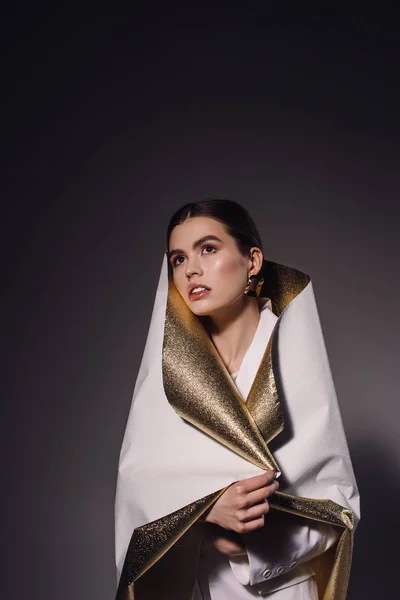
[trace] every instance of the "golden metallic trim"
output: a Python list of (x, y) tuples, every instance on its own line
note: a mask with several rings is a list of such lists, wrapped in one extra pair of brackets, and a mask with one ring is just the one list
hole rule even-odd
[(279, 469), (276, 464), (255, 422), (232, 380), (220, 357), (200, 321), (187, 307), (171, 280), (166, 314), (163, 351), (163, 380), (165, 393), (170, 404), (181, 417), (254, 464), (263, 469)]
[(283, 414), (282, 414), (272, 366), (272, 349), (273, 337), (271, 336), (266, 349), (259, 368), (247, 398), (246, 405), (264, 439), (267, 444), (277, 435), (283, 430), (284, 424)]
[(296, 269), (270, 261), (264, 261), (262, 271), (265, 282), (261, 291), (261, 296), (270, 298), (272, 302), (273, 311), (278, 317), (292, 301), (297, 296), (302, 292), (311, 280), (308, 275)]
[(134, 530), (126, 555), (115, 600), (125, 600), (127, 589), (133, 589), (133, 584), (159, 560), (163, 557), (166, 553), (218, 498), (227, 489), (223, 489), (198, 500), (176, 511), (157, 520), (142, 526)]
[(272, 497), (270, 503), (271, 508), (272, 508), (321, 522), (325, 522), (330, 524), (348, 528), (351, 531), (354, 526), (354, 519), (352, 511), (346, 509), (329, 499), (314, 499), (296, 496), (285, 493), (277, 492)]

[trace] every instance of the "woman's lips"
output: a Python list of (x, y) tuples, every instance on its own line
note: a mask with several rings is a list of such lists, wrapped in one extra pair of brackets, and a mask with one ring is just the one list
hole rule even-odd
[(211, 292), (211, 289), (202, 287), (203, 286), (199, 286), (197, 287), (202, 288), (197, 291), (196, 290), (198, 288), (193, 288), (195, 291), (190, 292), (189, 294), (189, 298), (192, 302), (193, 301), (201, 299), (206, 296)]

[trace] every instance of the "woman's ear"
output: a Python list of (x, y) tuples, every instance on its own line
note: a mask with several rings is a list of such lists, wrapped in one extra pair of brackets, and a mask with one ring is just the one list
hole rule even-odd
[(262, 267), (263, 263), (263, 255), (261, 250), (257, 247), (252, 247), (249, 252), (250, 253), (251, 265), (251, 269), (249, 275), (257, 275), (260, 271)]

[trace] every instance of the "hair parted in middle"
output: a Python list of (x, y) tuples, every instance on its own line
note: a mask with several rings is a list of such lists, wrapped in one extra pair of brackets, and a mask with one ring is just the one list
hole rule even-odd
[(177, 210), (172, 216), (167, 229), (167, 249), (168, 249), (170, 237), (173, 229), (187, 219), (194, 217), (208, 217), (216, 220), (220, 222), (226, 227), (227, 231), (235, 240), (239, 250), (243, 255), (247, 255), (251, 247), (257, 247), (262, 251), (262, 243), (260, 235), (254, 222), (246, 209), (238, 203), (227, 199), (204, 199), (199, 201), (186, 204)]

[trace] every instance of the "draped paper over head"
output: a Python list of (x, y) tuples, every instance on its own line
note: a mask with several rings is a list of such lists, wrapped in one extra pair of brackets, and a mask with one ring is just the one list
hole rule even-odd
[[(245, 403), (241, 397), (200, 321), (185, 304), (168, 275), (167, 257), (164, 258), (147, 340), (135, 387), (120, 456), (115, 510), (116, 522), (116, 556), (119, 585), (116, 599), (150, 599), (162, 585), (174, 599), (190, 600), (196, 570), (196, 545), (199, 541), (192, 526), (227, 487), (236, 481), (257, 475), (267, 469), (281, 469), (290, 484), (288, 490), (274, 494), (270, 507), (306, 518), (333, 524), (341, 528), (342, 533), (337, 546), (314, 562), (321, 597), (325, 600), (345, 600), (350, 570), (354, 526), (358, 511), (358, 492), (355, 484), (341, 487), (337, 474), (337, 457), (341, 458), (346, 481), (354, 479), (344, 434), (331, 439), (328, 420), (341, 432), (341, 420), (330, 372), (310, 278), (300, 271), (268, 261), (263, 262), (264, 284), (261, 295), (271, 299), (273, 312), (279, 317)], [(306, 413), (308, 404), (313, 410), (313, 426), (319, 435), (292, 460), (286, 458), (284, 447), (281, 452), (283, 463), (272, 456), (267, 444), (282, 431), (284, 418), (277, 388), (285, 394), (285, 405), (299, 411), (298, 388), (306, 403), (300, 410)], [(306, 478), (309, 461), (315, 461), (319, 469), (317, 479)], [(301, 363), (302, 380), (300, 384), (293, 361)]]

